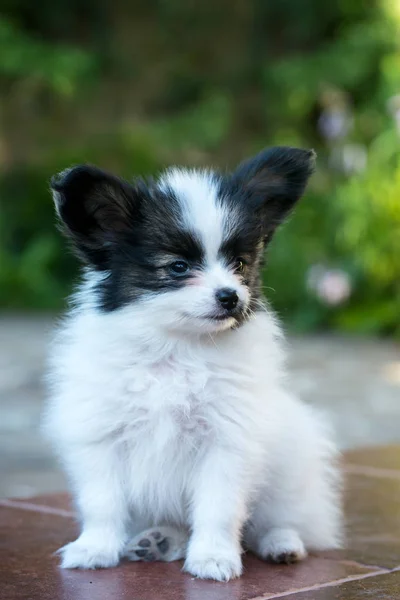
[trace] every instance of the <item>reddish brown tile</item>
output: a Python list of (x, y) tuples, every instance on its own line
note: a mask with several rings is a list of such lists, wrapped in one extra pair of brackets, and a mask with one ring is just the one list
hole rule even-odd
[(56, 495), (45, 495), (32, 498), (26, 498), (0, 499), (0, 506), (11, 507), (18, 508), (22, 510), (52, 514), (69, 518), (74, 518), (75, 514), (73, 508), (71, 500), (67, 494), (60, 494)]
[[(347, 582), (339, 586), (330, 586), (315, 590), (309, 590), (287, 596), (287, 600), (364, 600), (368, 599), (373, 600), (398, 600), (400, 597), (400, 571), (389, 573), (381, 574), (363, 579)], [(285, 596), (274, 596), (280, 598)]]
[(352, 475), (347, 480), (346, 517), (349, 530), (347, 548), (343, 555), (347, 558), (367, 564), (392, 568), (400, 565), (400, 479), (380, 478), (373, 478), (360, 475)]
[(245, 574), (241, 579), (225, 584), (196, 580), (189, 575), (181, 573), (181, 563), (163, 564), (125, 563), (114, 569), (85, 572), (59, 570), (58, 558), (52, 554), (60, 546), (73, 539), (78, 531), (73, 520), (50, 514), (4, 506), (0, 510), (2, 547), (1, 570), (1, 597), (8, 600), (86, 600), (93, 597), (97, 600), (125, 599), (156, 600), (243, 600), (271, 595), (364, 574), (371, 571), (358, 565), (319, 557), (312, 557), (300, 565), (286, 566), (268, 565), (251, 556), (245, 557)]
[(347, 463), (364, 467), (371, 467), (375, 469), (385, 469), (400, 471), (400, 446), (391, 445), (383, 447), (358, 449), (353, 451), (347, 452), (345, 458)]

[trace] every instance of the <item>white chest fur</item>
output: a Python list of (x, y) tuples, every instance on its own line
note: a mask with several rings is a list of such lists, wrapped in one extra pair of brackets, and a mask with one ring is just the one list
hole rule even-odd
[(52, 358), (53, 392), (48, 415), (48, 430), (59, 446), (106, 445), (119, 456), (119, 466), (131, 503), (145, 512), (145, 508), (151, 507), (152, 517), (175, 521), (184, 518), (183, 508), (191, 482), (191, 476), (201, 457), (213, 443), (231, 445), (258, 456), (257, 438), (265, 435), (268, 429), (263, 399), (274, 386), (278, 375), (281, 357), (273, 322), (265, 314), (238, 330), (225, 332), (216, 339), (178, 340), (150, 344), (123, 323), (97, 315), (80, 315), (69, 322), (55, 345)]

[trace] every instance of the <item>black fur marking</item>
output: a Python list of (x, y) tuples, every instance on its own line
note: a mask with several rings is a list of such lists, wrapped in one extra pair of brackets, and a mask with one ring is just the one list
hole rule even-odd
[[(103, 274), (95, 288), (99, 310), (112, 311), (135, 301), (148, 294), (174, 290), (186, 285), (192, 273), (204, 267), (205, 250), (195, 231), (188, 230), (184, 223), (181, 206), (172, 189), (161, 189), (152, 181), (137, 180), (132, 184), (92, 166), (83, 165), (63, 172), (51, 182), (57, 211), (78, 255), (95, 270)], [(260, 294), (260, 274), (265, 246), (270, 240), (277, 226), (287, 215), (301, 196), (314, 165), (314, 154), (310, 151), (279, 147), (264, 151), (241, 165), (229, 176), (214, 176), (214, 182), (218, 187), (219, 202), (226, 205), (232, 213), (232, 221), (227, 225), (226, 238), (218, 251), (226, 265), (232, 268), (239, 256), (245, 265), (240, 275), (251, 294), (250, 308), (256, 311)], [(169, 268), (170, 264), (179, 259), (186, 261), (190, 267), (189, 273), (178, 276)], [(247, 315), (238, 315), (238, 325)]]
[(57, 210), (66, 231), (71, 238), (79, 256), (93, 267), (101, 270), (107, 268), (109, 255), (108, 247), (115, 243), (117, 234), (127, 230), (137, 217), (138, 201), (138, 191), (125, 181), (93, 166), (79, 166), (63, 172), (58, 176), (52, 178), (51, 183)]
[(232, 175), (221, 178), (219, 190), (219, 202), (227, 204), (236, 216), (236, 228), (230, 225), (228, 234), (220, 249), (220, 254), (227, 264), (232, 264), (237, 257), (245, 258), (245, 265), (242, 276), (251, 293), (250, 309), (257, 310), (258, 305), (257, 300), (261, 294), (260, 270), (263, 264), (265, 247), (270, 241), (276, 228), (288, 215), (303, 193), (308, 179), (313, 172), (315, 157), (314, 152), (292, 148), (279, 147), (266, 150), (241, 164)]
[(161, 191), (151, 182), (136, 181), (134, 185), (91, 166), (80, 166), (70, 170), (53, 179), (51, 185), (54, 191), (57, 210), (79, 256), (104, 275), (97, 287), (97, 293), (99, 308), (109, 312), (134, 301), (149, 292), (160, 292), (176, 289), (184, 285), (190, 275), (177, 277), (168, 269), (169, 263), (181, 258), (189, 263), (192, 270), (202, 268), (204, 249), (195, 233), (184, 229), (180, 205), (172, 190)]
[(230, 179), (230, 197), (234, 200), (237, 195), (248, 205), (249, 209), (261, 215), (265, 234), (270, 234), (287, 216), (304, 192), (308, 180), (314, 170), (315, 162), (315, 155), (314, 151), (305, 150), (287, 147), (275, 147), (261, 152), (256, 156), (246, 161), (239, 166)]
[[(160, 292), (178, 289), (185, 285), (193, 270), (201, 268), (204, 254), (203, 250), (195, 235), (181, 230), (173, 222), (161, 219), (158, 221), (154, 220), (145, 227), (137, 226), (132, 234), (121, 237), (118, 245), (110, 258), (109, 274), (99, 286), (98, 290), (102, 308), (107, 311), (116, 309), (138, 299), (149, 292)], [(177, 276), (169, 269), (169, 265), (179, 258), (184, 258), (190, 265), (192, 270), (188, 274)], [(157, 209), (154, 208), (152, 217), (156, 217)]]

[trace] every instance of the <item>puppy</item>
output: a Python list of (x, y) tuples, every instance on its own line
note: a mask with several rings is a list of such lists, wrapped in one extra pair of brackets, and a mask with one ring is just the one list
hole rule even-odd
[(265, 249), (277, 228), (301, 197), (314, 167), (314, 152), (278, 146), (265, 151), (239, 166), (232, 174), (172, 168), (155, 180), (128, 182), (92, 166), (78, 166), (62, 172), (51, 183), (58, 216), (77, 253), (85, 264), (82, 282), (72, 300), (72, 306), (52, 346), (49, 371), (50, 397), (44, 423), (69, 477), (82, 524), (81, 536), (61, 549), (62, 568), (102, 568), (115, 566), (123, 556), (133, 560), (185, 560), (183, 569), (197, 577), (226, 581), (242, 574), (241, 553), (245, 547), (266, 561), (291, 562), (303, 559), (308, 550), (337, 548), (342, 540), (340, 485), (336, 448), (326, 427), (309, 406), (299, 403), (285, 383), (284, 352), (280, 327), (261, 294), (260, 272)]

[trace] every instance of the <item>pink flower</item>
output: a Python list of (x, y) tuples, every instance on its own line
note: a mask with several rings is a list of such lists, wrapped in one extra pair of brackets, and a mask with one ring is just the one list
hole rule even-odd
[(328, 270), (321, 265), (315, 265), (309, 269), (307, 277), (307, 286), (310, 291), (314, 292), (320, 301), (327, 305), (334, 306), (341, 304), (348, 299), (351, 293), (351, 282), (347, 273), (339, 269)]

